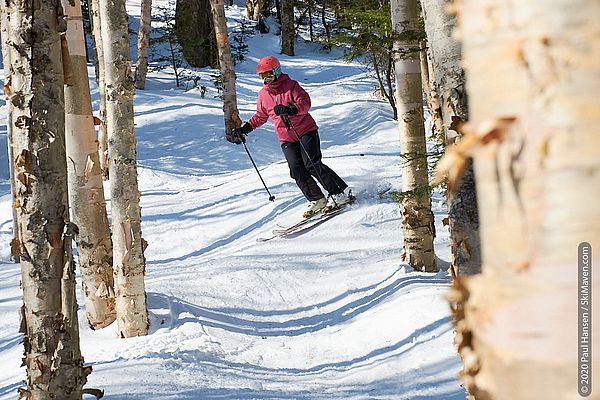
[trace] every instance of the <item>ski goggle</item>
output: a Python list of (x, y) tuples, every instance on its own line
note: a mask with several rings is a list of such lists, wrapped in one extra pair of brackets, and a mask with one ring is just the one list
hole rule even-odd
[(273, 78), (274, 76), (274, 74), (272, 70), (268, 71), (266, 71), (259, 74), (260, 78), (264, 80), (268, 78)]
[(280, 73), (281, 75), (281, 67), (279, 64), (277, 67), (272, 70), (267, 71), (260, 73), (259, 74), (260, 78), (264, 80), (268, 78), (277, 77)]

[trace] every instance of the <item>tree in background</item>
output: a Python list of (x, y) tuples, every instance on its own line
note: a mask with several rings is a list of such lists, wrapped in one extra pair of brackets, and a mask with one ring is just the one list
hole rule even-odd
[(73, 232), (69, 220), (67, 185), (67, 172), (64, 135), (63, 68), (58, 26), (64, 32), (66, 24), (61, 17), (60, 3), (53, 2), (11, 1), (4, 4), (9, 15), (10, 26), (4, 29), (10, 36), (10, 66), (5, 91), (13, 109), (12, 127), (14, 153), (16, 200), (14, 206), (17, 212), (18, 237), (13, 243), (21, 264), (24, 306), (22, 310), (25, 356), (24, 361), (27, 371), (26, 389), (21, 389), (21, 398), (82, 400), (82, 388), (92, 368), (83, 368), (83, 359), (80, 353), (74, 266), (72, 259), (71, 237)]
[(150, 41), (152, 58), (153, 62), (152, 70), (160, 70), (168, 68), (172, 69), (174, 74), (177, 87), (186, 86), (188, 82), (192, 82), (193, 87), (198, 87), (203, 91), (203, 85), (200, 85), (201, 75), (192, 69), (190, 69), (178, 37), (176, 26), (176, 16), (175, 3), (173, 2), (166, 6), (160, 6), (154, 7), (154, 13), (152, 18), (155, 23), (153, 30), (153, 36)]
[(135, 75), (135, 85), (137, 89), (145, 89), (146, 77), (148, 69), (148, 58), (149, 50), (148, 50), (151, 28), (151, 20), (152, 0), (141, 0), (141, 7), (140, 22), (138, 34), (138, 38), (137, 55)]
[(125, 0), (100, 0), (100, 13), (105, 73), (106, 97), (106, 124), (110, 143), (109, 150), (109, 161), (111, 192), (114, 282), (116, 295), (116, 310), (119, 336), (126, 337), (147, 335), (149, 326), (144, 279), (145, 273), (145, 259), (143, 253), (145, 246), (141, 231), (140, 193), (138, 188), (136, 158), (136, 141), (134, 130), (133, 97), (135, 89), (131, 74), (131, 61)]
[(214, 31), (214, 24), (210, 7), (210, 0), (176, 0), (175, 23), (175, 29), (177, 40), (181, 47), (185, 59), (191, 66), (200, 68), (209, 66), (215, 68), (218, 64), (218, 51)]
[(237, 105), (237, 96), (235, 84), (236, 76), (233, 67), (233, 61), (229, 44), (224, 5), (223, 0), (211, 0), (212, 13), (214, 21), (216, 40), (219, 52), (219, 61), (223, 86), (223, 105), (226, 133), (231, 132), (232, 130), (241, 126), (241, 121)]
[[(578, 334), (578, 316), (580, 287), (578, 276), (583, 280), (583, 267), (578, 272), (578, 254), (584, 241), (591, 245), (588, 262), (599, 266), (600, 230), (600, 210), (594, 200), (600, 198), (600, 78), (600, 38), (598, 34), (599, 2), (594, 0), (535, 0), (517, 3), (505, 0), (462, 0), (457, 8), (462, 40), (471, 120), (463, 129), (466, 137), (454, 148), (448, 150), (449, 167), (454, 177), (470, 154), (474, 159), (481, 228), (483, 265), (481, 274), (456, 280), (452, 299), (459, 304), (456, 327), (461, 339), (459, 347), (465, 361), (464, 379), (468, 389), (478, 400), (551, 399), (579, 399)], [(589, 267), (588, 291), (600, 292), (600, 275)], [(600, 337), (599, 323), (588, 326), (589, 342)], [(600, 373), (592, 373), (587, 381), (596, 391), (600, 386)], [(589, 362), (600, 366), (599, 351), (588, 353)]]
[(69, 187), (69, 201), (71, 206), (73, 221), (79, 229), (76, 237), (79, 263), (81, 271), (86, 314), (91, 327), (97, 329), (107, 326), (115, 320), (115, 301), (112, 271), (112, 247), (103, 188), (102, 171), (100, 167), (99, 158), (91, 106), (91, 101), (86, 59), (85, 44), (80, 2), (75, 0), (72, 6), (67, 0), (63, 0), (62, 4), (67, 20), (66, 38), (68, 43), (70, 65), (72, 73), (71, 83), (66, 85), (64, 90), (65, 102), (65, 133)]
[(263, 17), (270, 16), (271, 0), (246, 0), (245, 5), (246, 3), (247, 18), (255, 21), (259, 21)]
[(280, 0), (280, 14), (281, 36), (281, 53), (290, 56), (294, 56), (295, 54), (294, 46), (295, 38), (294, 9), (294, 0)]
[[(463, 69), (461, 65), (461, 45), (453, 36), (456, 18), (447, 12), (448, 0), (421, 0), (430, 56), (432, 81), (435, 92), (439, 98), (439, 108), (432, 111), (439, 115), (443, 124), (441, 133), (448, 144), (461, 140), (455, 129), (459, 122), (468, 120), (468, 106)], [(475, 180), (472, 162), (469, 160), (461, 180), (457, 183), (457, 187), (448, 192), (448, 207), (452, 257), (452, 264), (459, 274), (473, 274), (481, 272), (481, 256)]]
[(438, 270), (433, 245), (435, 231), (433, 214), (431, 210), (430, 188), (428, 180), (428, 169), (422, 101), (422, 89), (419, 54), (420, 50), (419, 41), (422, 35), (419, 26), (419, 6), (417, 0), (391, 0), (391, 18), (394, 35), (393, 52), (396, 83), (396, 102), (399, 113), (400, 144), (402, 171), (402, 190), (400, 202), (404, 240), (403, 260), (417, 270), (432, 272)]
[(156, 69), (161, 69), (169, 67), (173, 69), (176, 81), (176, 86), (179, 87), (182, 82), (181, 77), (182, 69), (186, 62), (181, 46), (176, 35), (175, 18), (175, 11), (171, 4), (167, 7), (159, 6), (154, 8), (155, 12), (152, 18), (156, 22), (154, 30), (156, 36), (150, 39), (150, 43), (152, 50), (152, 57), (154, 62), (156, 62)]
[[(0, 1), (0, 14), (1, 18), (0, 23), (1, 31), (0, 38), (2, 42), (2, 53), (4, 69), (4, 82), (7, 86), (10, 82), (11, 77), (9, 65), (11, 65), (10, 48), (9, 12), (5, 3)], [(16, 191), (14, 175), (14, 158), (12, 132), (12, 105), (10, 101), (6, 101), (6, 108), (7, 136), (7, 144), (9, 168), (9, 175), (12, 200), (13, 204), (16, 204)], [(13, 221), (13, 239), (18, 238), (18, 227), (16, 215), (16, 208), (12, 207)], [(19, 262), (16, 252), (10, 255), (15, 262)]]
[(91, 5), (91, 16), (93, 36), (94, 46), (94, 56), (96, 75), (96, 80), (99, 90), (99, 101), (98, 136), (98, 149), (100, 164), (103, 174), (104, 179), (107, 180), (109, 176), (108, 159), (108, 141), (106, 125), (106, 98), (105, 75), (105, 67), (101, 31), (100, 27), (101, 25), (99, 0), (89, 0)]
[(389, 1), (364, 0), (354, 3), (346, 4), (341, 8), (338, 23), (338, 33), (331, 38), (335, 44), (345, 47), (345, 57), (353, 61), (358, 59), (372, 67), (378, 82), (378, 93), (388, 101), (392, 109), (394, 121), (398, 119), (398, 113), (393, 90), (394, 75), (392, 53), (392, 42), (390, 8)]

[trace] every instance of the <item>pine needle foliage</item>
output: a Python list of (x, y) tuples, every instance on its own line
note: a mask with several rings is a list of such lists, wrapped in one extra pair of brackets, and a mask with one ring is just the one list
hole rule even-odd
[(389, 102), (393, 112), (394, 119), (397, 119), (397, 110), (395, 104), (393, 87), (392, 36), (390, 8), (389, 0), (343, 0), (340, 4), (337, 31), (332, 39), (335, 44), (345, 48), (345, 58), (349, 60), (360, 60), (371, 68), (378, 81), (378, 87), (375, 91)]

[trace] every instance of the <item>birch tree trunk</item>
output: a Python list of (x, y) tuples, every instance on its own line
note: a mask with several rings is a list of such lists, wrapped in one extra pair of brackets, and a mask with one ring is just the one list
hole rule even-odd
[(241, 126), (241, 122), (237, 105), (237, 98), (235, 82), (236, 76), (234, 72), (230, 46), (229, 46), (227, 29), (224, 6), (224, 0), (211, 0), (211, 4), (216, 36), (216, 40), (219, 53), (219, 61), (224, 90), (223, 95), (224, 102), (223, 106), (226, 132), (230, 132), (233, 129)]
[[(483, 274), (462, 280), (454, 293), (463, 310), (456, 327), (463, 338), (459, 348), (467, 360), (465, 382), (477, 399), (512, 400), (517, 399), (580, 400), (578, 365), (580, 345), (586, 338), (589, 346), (600, 337), (597, 300), (588, 302), (597, 309), (587, 312), (587, 334), (577, 332), (585, 323), (578, 316), (585, 304), (580, 298), (584, 292), (578, 281), (586, 269), (577, 261), (581, 243), (588, 242), (593, 250), (588, 259), (587, 292), (600, 293), (600, 209), (595, 199), (600, 198), (600, 46), (598, 18), (600, 3), (594, 0), (535, 0), (524, 2), (501, 0), (462, 0), (458, 8), (470, 106), (469, 140), (474, 158), (481, 226)], [(599, 399), (600, 373), (590, 370), (588, 381), (594, 391), (588, 398)], [(600, 352), (595, 348), (585, 356), (597, 369), (600, 364)]]
[(27, 388), (21, 390), (21, 397), (34, 400), (59, 399), (73, 400), (82, 398), (82, 388), (91, 369), (84, 369), (80, 351), (74, 269), (71, 253), (71, 232), (68, 213), (67, 174), (64, 134), (63, 68), (57, 19), (63, 14), (58, 2), (11, 1), (5, 3), (10, 14), (10, 63), (11, 79), (6, 91), (13, 108), (12, 126), (15, 161), (16, 209), (19, 235), (13, 246), (20, 258), (22, 274), (25, 358), (24, 363), (27, 369)]
[(138, 187), (136, 161), (136, 141), (134, 132), (133, 96), (135, 91), (131, 73), (131, 59), (129, 45), (129, 38), (125, 0), (100, 0), (100, 13), (105, 73), (106, 95), (107, 129), (109, 140), (109, 165), (111, 189), (114, 279), (116, 295), (116, 309), (119, 337), (143, 336), (148, 333), (149, 322), (146, 305), (146, 297), (144, 279), (145, 271), (144, 246), (141, 231), (140, 193)]
[[(440, 109), (446, 142), (453, 143), (461, 140), (454, 128), (454, 123), (458, 119), (465, 122), (468, 118), (468, 102), (465, 90), (464, 73), (460, 64), (461, 56), (461, 44), (452, 36), (456, 24), (455, 17), (449, 14), (446, 8), (451, 3), (447, 0), (421, 0), (426, 31), (430, 50), (435, 88), (441, 102)], [(481, 272), (481, 255), (475, 179), (472, 162), (469, 162), (460, 181), (456, 190), (449, 191), (449, 221), (452, 255), (452, 264), (457, 270), (459, 274), (475, 274)]]
[(90, 0), (91, 6), (91, 13), (93, 29), (93, 35), (95, 47), (95, 51), (97, 66), (96, 70), (97, 74), (96, 79), (98, 85), (100, 102), (99, 103), (99, 111), (98, 138), (98, 150), (101, 168), (103, 172), (103, 176), (106, 181), (109, 177), (108, 158), (108, 141), (106, 125), (106, 117), (105, 68), (101, 29), (101, 24), (99, 0)]
[(151, 20), (152, 0), (141, 0), (141, 8), (140, 23), (138, 35), (137, 55), (135, 75), (135, 88), (144, 90), (145, 86), (148, 67), (148, 60), (149, 48), (148, 50), (151, 27)]
[(255, 21), (258, 21), (261, 15), (264, 16), (268, 14), (270, 4), (270, 0), (247, 0), (245, 1), (247, 12), (247, 18)]
[(435, 233), (433, 214), (431, 210), (430, 189), (428, 178), (428, 171), (422, 101), (422, 91), (419, 52), (418, 5), (417, 0), (392, 0), (391, 7), (392, 28), (396, 38), (393, 48), (396, 83), (396, 103), (399, 115), (398, 119), (400, 134), (402, 173), (402, 198), (400, 202), (404, 240), (403, 260), (418, 270), (431, 272), (437, 270), (436, 258), (434, 253), (433, 244)]
[[(10, 86), (10, 82), (12, 78), (12, 74), (10, 70), (11, 61), (10, 50), (9, 10), (7, 9), (5, 1), (0, 3), (2, 52), (4, 69), (4, 81), (5, 85)], [(16, 196), (16, 192), (14, 170), (14, 157), (12, 133), (12, 105), (10, 101), (6, 101), (7, 137), (7, 145), (9, 168), (9, 175), (12, 201), (15, 205)], [(13, 240), (18, 238), (18, 229), (16, 208), (12, 208), (13, 220)], [(15, 262), (19, 262), (18, 256), (11, 253), (11, 257)]]
[(91, 107), (91, 101), (88, 77), (84, 35), (80, 0), (74, 0), (72, 7), (68, 0), (63, 0), (62, 4), (67, 20), (67, 37), (71, 69), (73, 73), (73, 85), (65, 85), (65, 132), (68, 174), (69, 178), (69, 199), (72, 209), (73, 222), (78, 226), (77, 245), (87, 317), (92, 329), (98, 329), (110, 325), (115, 319), (115, 301), (112, 271), (112, 247), (103, 188), (102, 171), (100, 167), (98, 150)]
[(294, 0), (281, 0), (281, 22), (280, 20), (281, 28), (281, 52), (289, 56), (294, 56), (295, 54), (294, 48), (295, 38), (294, 9)]

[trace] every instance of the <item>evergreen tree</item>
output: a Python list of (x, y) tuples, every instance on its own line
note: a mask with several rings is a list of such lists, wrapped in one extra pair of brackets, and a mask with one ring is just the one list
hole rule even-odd
[(157, 69), (172, 68), (175, 76), (177, 88), (181, 83), (181, 75), (184, 66), (187, 64), (184, 57), (183, 50), (178, 41), (176, 30), (175, 17), (175, 8), (172, 2), (165, 7), (161, 6), (155, 8), (155, 12), (152, 17), (152, 21), (155, 22), (154, 32), (155, 36), (150, 39), (150, 43), (152, 50), (152, 60), (158, 64), (153, 69)]
[(378, 93), (387, 100), (392, 108), (395, 120), (398, 114), (394, 99), (393, 82), (392, 39), (391, 21), (389, 0), (361, 0), (356, 2), (341, 3), (337, 28), (337, 33), (332, 37), (333, 43), (346, 47), (345, 57), (350, 60), (363, 59), (371, 67), (378, 81)]

